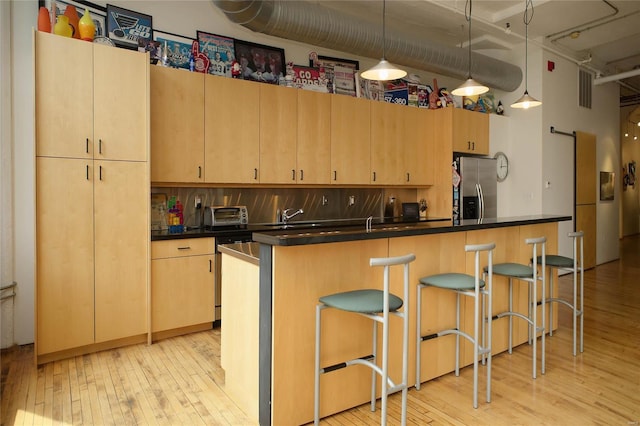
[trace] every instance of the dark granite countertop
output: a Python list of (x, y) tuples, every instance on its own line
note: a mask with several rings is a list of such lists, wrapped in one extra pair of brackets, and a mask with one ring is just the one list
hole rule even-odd
[(359, 226), (347, 226), (333, 227), (329, 226), (313, 227), (298, 227), (268, 231), (258, 231), (253, 233), (253, 241), (274, 246), (290, 246), (373, 239), (421, 235), (506, 227), (564, 221), (571, 220), (572, 216), (546, 215), (531, 215), (525, 216), (486, 219), (478, 220), (466, 220), (454, 225), (451, 220), (427, 221), (414, 222), (410, 223), (405, 222), (375, 223), (370, 231), (366, 230), (364, 220)]

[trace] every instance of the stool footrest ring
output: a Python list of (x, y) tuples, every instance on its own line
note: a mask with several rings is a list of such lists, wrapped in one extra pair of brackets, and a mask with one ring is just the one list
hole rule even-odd
[[(347, 366), (355, 364), (354, 360), (351, 360), (343, 362), (328, 366), (321, 369), (321, 373), (327, 373), (341, 369), (347, 367)], [(372, 354), (358, 358), (356, 359), (360, 360), (365, 361), (370, 361), (374, 359), (374, 356)]]

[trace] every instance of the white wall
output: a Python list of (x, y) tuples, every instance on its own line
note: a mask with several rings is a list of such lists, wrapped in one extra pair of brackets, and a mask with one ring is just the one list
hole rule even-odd
[[(593, 87), (591, 110), (578, 106), (578, 70), (576, 65), (554, 54), (545, 52), (543, 56), (542, 74), (544, 106), (542, 124), (543, 157), (542, 168), (542, 181), (551, 183), (550, 189), (544, 188), (543, 213), (571, 213), (573, 209), (573, 138), (550, 133), (551, 125), (557, 130), (565, 132), (581, 131), (596, 134), (596, 169), (599, 180), (599, 171), (617, 171), (620, 162), (619, 129), (619, 87), (614, 83)], [(596, 263), (600, 264), (619, 258), (619, 240), (618, 236), (620, 185), (615, 187), (614, 202), (601, 202), (597, 196), (597, 244)], [(565, 233), (571, 230), (570, 223), (562, 223), (560, 229), (559, 239), (561, 250), (570, 254), (570, 243)], [(553, 61), (555, 65), (554, 71), (547, 71), (547, 61)], [(599, 195), (599, 182), (593, 182), (594, 187)]]
[[(607, 85), (594, 90), (594, 110), (578, 113), (578, 108), (565, 92), (576, 89), (575, 65), (555, 58), (559, 72), (546, 73), (546, 60), (550, 56), (529, 44), (529, 92), (544, 101), (543, 107), (527, 111), (516, 111), (507, 106), (523, 94), (524, 86), (512, 93), (495, 92), (496, 100), (501, 99), (506, 108), (505, 117), (491, 117), (492, 130), (491, 155), (500, 149), (509, 155), (511, 166), (510, 177), (498, 186), (500, 200), (499, 215), (506, 216), (546, 213), (572, 214), (568, 198), (572, 198), (572, 151), (568, 150), (569, 141), (561, 141), (547, 132), (550, 124), (567, 131), (580, 130), (596, 133), (598, 137), (598, 168), (605, 167), (608, 161), (618, 164), (619, 153), (614, 149), (618, 125), (617, 91)], [(11, 34), (13, 46), (12, 68), (15, 78), (13, 82), (13, 140), (1, 143), (12, 143), (14, 148), (15, 196), (13, 207), (15, 226), (15, 276), (19, 284), (19, 293), (16, 299), (15, 342), (21, 344), (33, 342), (34, 234), (34, 163), (32, 41), (31, 28), (37, 24), (37, 0), (16, 1), (12, 0)], [(377, 60), (305, 45), (296, 42), (254, 33), (240, 26), (231, 24), (210, 1), (111, 1), (116, 5), (152, 15), (154, 28), (195, 38), (197, 30), (285, 48), (286, 60), (301, 64), (307, 64), (309, 52), (360, 60), (361, 68), (372, 66)], [(612, 223), (617, 224), (618, 217), (615, 205), (598, 205), (598, 263), (617, 257), (617, 239), (608, 234)], [(505, 53), (503, 58), (520, 66), (524, 64), (523, 49)], [(461, 82), (442, 76), (437, 76), (440, 87), (454, 87)], [(424, 71), (408, 70), (422, 76), (423, 82), (430, 82), (435, 75)], [(552, 182), (551, 189), (543, 189), (544, 180)], [(7, 29), (2, 27), (3, 44)], [(561, 246), (563, 255), (571, 251)], [(560, 80), (560, 76), (568, 78), (568, 83)]]

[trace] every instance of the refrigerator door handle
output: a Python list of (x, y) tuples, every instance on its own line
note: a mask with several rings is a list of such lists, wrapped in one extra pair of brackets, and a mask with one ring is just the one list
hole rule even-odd
[(485, 214), (485, 207), (483, 191), (482, 192), (482, 187), (480, 184), (476, 184), (477, 188), (479, 201), (480, 205), (479, 219), (483, 219)]

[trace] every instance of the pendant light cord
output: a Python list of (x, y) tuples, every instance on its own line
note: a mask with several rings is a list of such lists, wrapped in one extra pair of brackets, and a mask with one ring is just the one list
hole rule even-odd
[[(523, 17), (523, 21), (525, 26), (525, 93), (528, 93), (528, 26), (532, 19), (534, 13), (533, 4), (533, 0), (526, 0), (524, 13)], [(529, 6), (531, 6), (531, 14), (529, 14)]]
[(472, 4), (472, 0), (467, 0), (465, 7), (465, 18), (468, 23), (468, 78), (471, 79), (471, 26)]
[(387, 1), (383, 0), (382, 21), (382, 38), (383, 36), (382, 45), (382, 51), (383, 49), (382, 55), (382, 59), (386, 59), (386, 50), (385, 46), (386, 42), (386, 34), (385, 30), (386, 26), (385, 24), (386, 8), (386, 2)]

